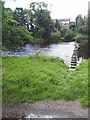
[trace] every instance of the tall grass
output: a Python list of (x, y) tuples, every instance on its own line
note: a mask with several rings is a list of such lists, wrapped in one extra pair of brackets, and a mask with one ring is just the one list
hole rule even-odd
[(69, 72), (68, 67), (61, 59), (52, 57), (43, 56), (35, 55), (37, 56), (25, 57), (4, 57), (3, 60), (3, 66), (2, 75), (3, 77), (2, 82), (3, 98), (3, 102), (7, 102), (8, 103), (13, 102), (11, 103), (22, 102), (31, 102), (36, 100), (47, 99), (52, 99), (57, 100), (55, 99), (73, 100), (78, 99), (80, 100), (82, 105), (87, 107), (88, 103), (88, 69), (87, 64), (88, 66), (88, 60), (85, 61), (78, 66), (75, 71), (70, 71)]

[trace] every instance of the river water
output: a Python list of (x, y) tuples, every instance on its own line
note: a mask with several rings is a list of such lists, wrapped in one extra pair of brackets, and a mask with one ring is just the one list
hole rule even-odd
[[(44, 47), (40, 47), (36, 45), (32, 45), (28, 44), (22, 47), (18, 48), (15, 50), (14, 51), (10, 50), (4, 51), (2, 52), (3, 56), (29, 56), (37, 54), (49, 55), (50, 56), (59, 57), (63, 59), (66, 64), (70, 65), (71, 61), (71, 56), (72, 58), (73, 51), (75, 47), (75, 42), (61, 42), (63, 43), (56, 44), (52, 44)], [(78, 54), (78, 59), (77, 64), (79, 64), (83, 59), (87, 58), (87, 50), (88, 52), (87, 48), (87, 44), (81, 44), (79, 45)]]

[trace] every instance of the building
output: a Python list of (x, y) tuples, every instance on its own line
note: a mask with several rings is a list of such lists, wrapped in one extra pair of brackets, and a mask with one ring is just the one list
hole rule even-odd
[(69, 24), (70, 25), (76, 25), (76, 22), (71, 21)]
[[(53, 19), (52, 21), (54, 25), (58, 22), (56, 21), (58, 20), (59, 25), (60, 23), (61, 28), (69, 28), (70, 25), (76, 25), (76, 23), (72, 21), (70, 21), (70, 18), (66, 18), (66, 19)], [(58, 31), (58, 28), (54, 27), (53, 26), (53, 31)]]
[[(65, 27), (68, 28), (70, 23), (70, 18), (65, 18), (67, 19), (58, 19), (58, 21), (61, 26), (61, 27)], [(52, 21), (55, 25), (57, 19), (53, 19)]]
[(59, 23), (60, 23), (62, 27), (68, 28), (69, 27), (70, 19), (71, 18), (67, 18), (65, 19), (59, 19)]

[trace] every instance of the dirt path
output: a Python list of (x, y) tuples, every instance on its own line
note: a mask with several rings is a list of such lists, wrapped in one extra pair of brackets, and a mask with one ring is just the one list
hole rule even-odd
[(3, 108), (2, 111), (3, 118), (88, 118), (88, 108), (82, 108), (79, 102), (80, 101), (68, 101), (54, 100), (56, 101), (52, 100), (42, 100), (44, 101), (39, 101), (32, 103), (25, 103), (19, 104), (21, 103), (15, 104), (3, 104), (2, 107)]

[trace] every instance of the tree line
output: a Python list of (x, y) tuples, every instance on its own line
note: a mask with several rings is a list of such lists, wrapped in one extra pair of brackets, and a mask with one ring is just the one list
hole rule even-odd
[(71, 39), (74, 37), (80, 38), (82, 35), (87, 36), (88, 32), (88, 16), (81, 17), (83, 16), (79, 15), (76, 18), (75, 24), (71, 24), (70, 23), (69, 28), (63, 28), (58, 19), (56, 19), (56, 23), (55, 21), (54, 23), (50, 15), (50, 11), (46, 8), (48, 8), (48, 4), (44, 2), (32, 2), (30, 5), (29, 9), (17, 8), (13, 11), (9, 8), (5, 8), (4, 5), (6, 3), (2, 2), (2, 40), (3, 46), (16, 45), (32, 44), (47, 44), (60, 42), (63, 39), (61, 38), (67, 39), (65, 40)]

